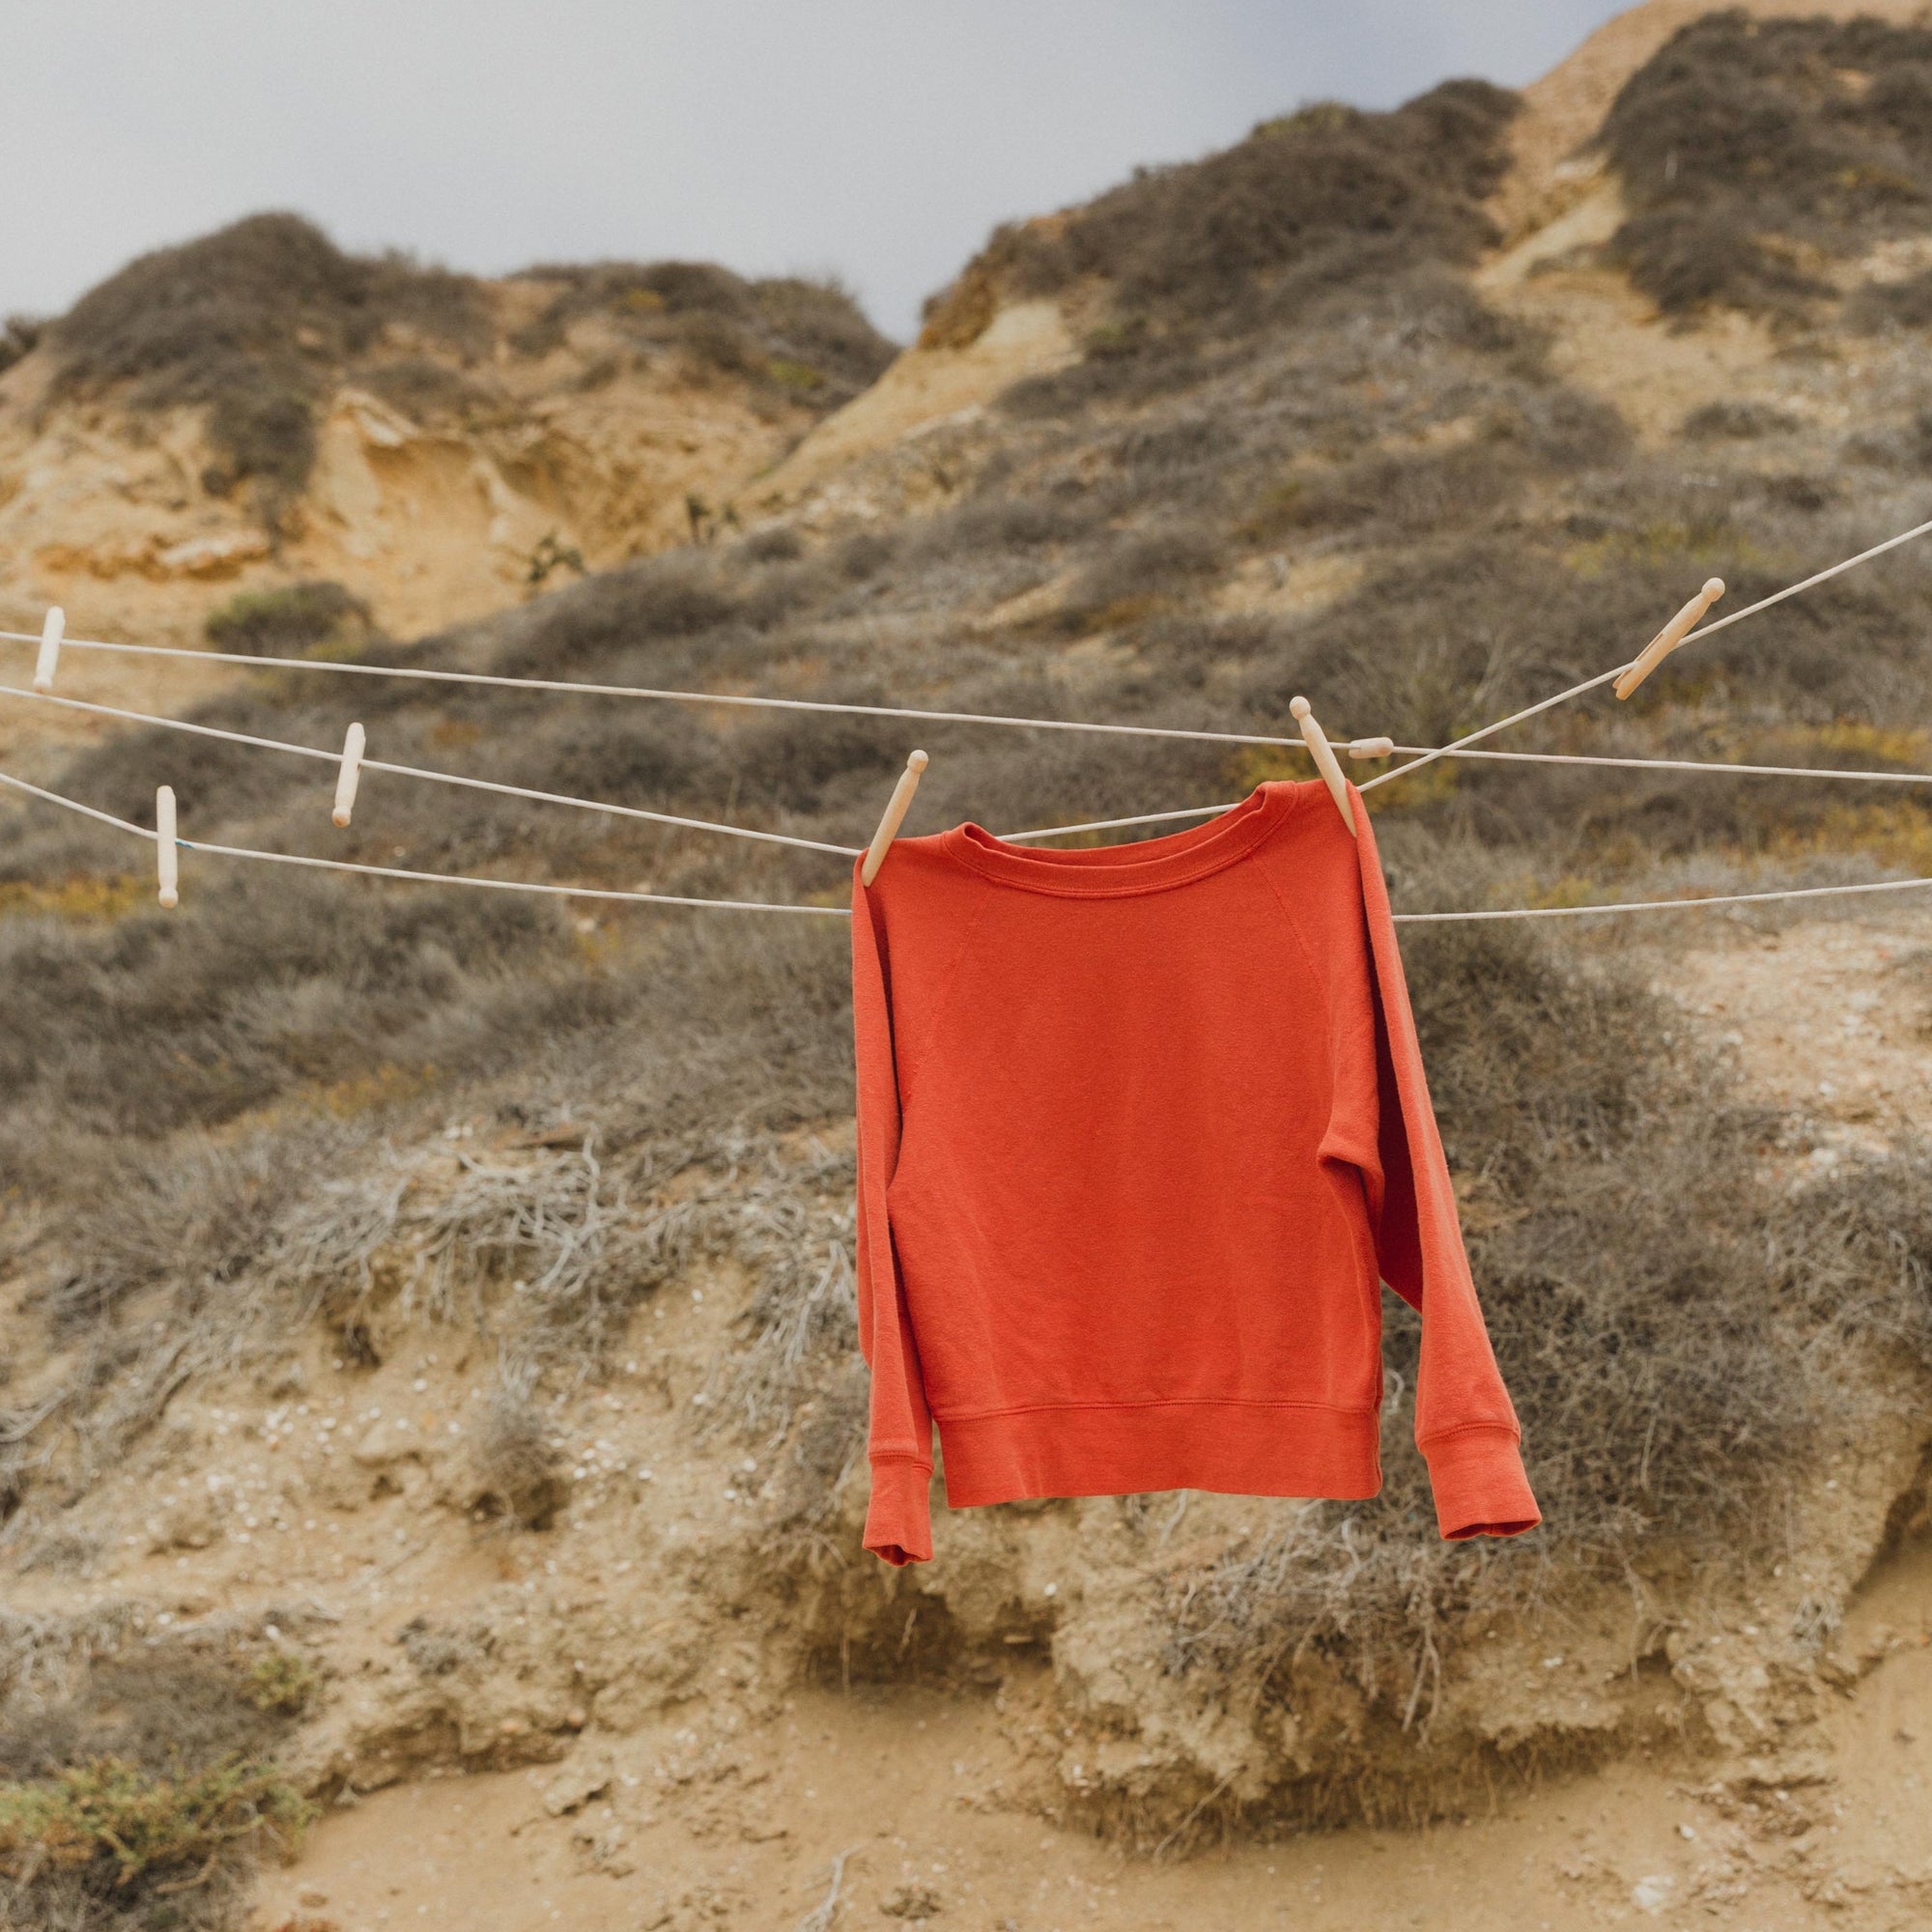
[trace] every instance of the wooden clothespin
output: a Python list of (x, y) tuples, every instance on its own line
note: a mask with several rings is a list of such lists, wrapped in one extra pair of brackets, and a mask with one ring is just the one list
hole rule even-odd
[(1657, 635), (1615, 682), (1614, 691), (1620, 700), (1628, 699), (1663, 660), (1680, 645), (1712, 607), (1724, 593), (1726, 586), (1720, 578), (1712, 577), (1703, 587)]
[(156, 813), (158, 899), (162, 908), (173, 909), (178, 903), (178, 860), (176, 797), (171, 787), (164, 784), (157, 788)]
[(37, 662), (32, 683), (35, 691), (44, 693), (52, 690), (64, 631), (64, 611), (60, 606), (49, 607), (44, 620)]
[(1346, 749), (1352, 759), (1365, 760), (1389, 756), (1394, 753), (1395, 747), (1393, 738), (1383, 735), (1350, 741)]
[(347, 727), (332, 812), (333, 823), (338, 827), (346, 828), (351, 825), (366, 741), (365, 729), (360, 723), (353, 723)]
[(1313, 756), (1319, 773), (1331, 794), (1351, 837), (1357, 836), (1346, 777), (1342, 772), (1331, 746), (1305, 696), (1296, 696), (1291, 702), (1291, 711)]
[(871, 885), (904, 819), (928, 760), (927, 753), (916, 749), (909, 755), (905, 769), (898, 780), (862, 864), (860, 880), (866, 888)]

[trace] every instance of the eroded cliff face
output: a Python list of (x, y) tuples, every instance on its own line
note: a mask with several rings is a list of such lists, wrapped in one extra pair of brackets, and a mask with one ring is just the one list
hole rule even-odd
[[(843, 296), (807, 284), (753, 284), (696, 265), (547, 270), (495, 284), (396, 268), (407, 300), (354, 286), (316, 292), (307, 310), (232, 296), (245, 322), (237, 373), (205, 349), (136, 341), (140, 306), (170, 294), (157, 275), (97, 291), (0, 377), (0, 611), (16, 629), (51, 601), (67, 606), (74, 633), (195, 641), (209, 609), (236, 592), (322, 578), (346, 584), (391, 636), (416, 636), (505, 607), (590, 571), (733, 528), (746, 488), (886, 363), (891, 353)], [(172, 252), (177, 276), (237, 276), (233, 230)], [(260, 232), (290, 217), (256, 217), (255, 252), (334, 253), (323, 238)], [(280, 384), (240, 428), (223, 418), (224, 384)], [(116, 296), (136, 318), (87, 330), (92, 305)]]

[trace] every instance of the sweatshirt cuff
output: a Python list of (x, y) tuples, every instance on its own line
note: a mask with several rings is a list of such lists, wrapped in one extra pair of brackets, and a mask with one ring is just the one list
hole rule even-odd
[(1448, 1541), (1484, 1536), (1513, 1536), (1534, 1527), (1541, 1521), (1541, 1514), (1524, 1474), (1516, 1432), (1500, 1425), (1464, 1428), (1421, 1445), (1429, 1468), (1441, 1536)]
[(873, 1461), (871, 1491), (864, 1535), (864, 1547), (894, 1567), (931, 1560), (930, 1494), (931, 1465), (906, 1457)]

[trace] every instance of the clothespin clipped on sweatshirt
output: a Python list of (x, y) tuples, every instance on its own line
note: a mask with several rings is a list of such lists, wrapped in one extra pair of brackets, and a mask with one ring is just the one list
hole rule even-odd
[(923, 750), (914, 750), (909, 755), (906, 766), (898, 780), (862, 864), (860, 880), (867, 888), (872, 884), (908, 810), (929, 757)]
[(359, 780), (359, 774), (366, 744), (365, 730), (361, 723), (351, 723), (347, 727), (332, 812), (332, 821), (338, 827), (346, 828), (351, 824)]
[(65, 622), (64, 611), (61, 607), (55, 606), (48, 609), (43, 624), (39, 652), (32, 682), (34, 691), (45, 693), (52, 689), (57, 668)]
[(156, 812), (158, 900), (162, 908), (173, 909), (178, 903), (178, 856), (176, 797), (171, 787), (164, 784), (157, 788)]
[(1726, 586), (1721, 579), (1713, 576), (1701, 588), (1658, 634), (1615, 682), (1614, 691), (1618, 699), (1627, 700), (1660, 664), (1684, 641), (1689, 633), (1701, 621), (1711, 607), (1724, 594)]
[(1353, 838), (1357, 834), (1346, 781), (1331, 746), (1305, 696), (1296, 696), (1292, 701), (1290, 709), (1313, 756), (1319, 773), (1334, 799), (1345, 824)]

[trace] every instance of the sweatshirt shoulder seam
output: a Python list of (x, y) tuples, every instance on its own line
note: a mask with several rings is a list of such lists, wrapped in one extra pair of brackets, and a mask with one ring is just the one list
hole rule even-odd
[(1326, 987), (1322, 983), (1319, 966), (1306, 935), (1265, 860), (1262, 858), (1259, 868), (1269, 892), (1300, 953), (1322, 1009), (1324, 1034), (1332, 1034), (1333, 1017)]

